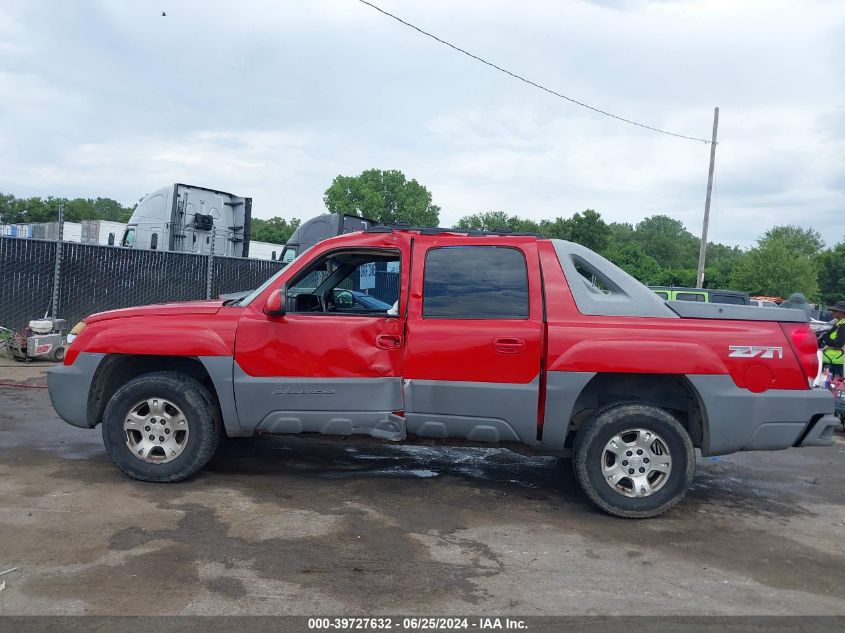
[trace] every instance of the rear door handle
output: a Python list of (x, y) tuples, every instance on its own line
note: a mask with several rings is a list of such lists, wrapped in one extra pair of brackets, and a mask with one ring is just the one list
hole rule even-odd
[(376, 346), (382, 349), (389, 350), (401, 348), (402, 343), (402, 338), (400, 335), (386, 334), (381, 334), (376, 337)]
[(522, 353), (525, 348), (525, 340), (518, 338), (495, 338), (493, 341), (493, 345), (497, 352), (504, 354), (515, 354)]

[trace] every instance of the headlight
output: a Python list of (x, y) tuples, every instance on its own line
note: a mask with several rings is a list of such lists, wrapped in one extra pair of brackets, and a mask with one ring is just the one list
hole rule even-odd
[(67, 345), (71, 344), (78, 334), (86, 327), (86, 324), (83, 320), (75, 325), (66, 337)]

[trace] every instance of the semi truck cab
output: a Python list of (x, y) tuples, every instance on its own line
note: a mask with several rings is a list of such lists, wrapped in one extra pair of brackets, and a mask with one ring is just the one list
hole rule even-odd
[(177, 183), (157, 190), (145, 196), (134, 210), (121, 239), (120, 245), (129, 248), (170, 251), (236, 257), (247, 257), (249, 249), (252, 199), (207, 188)]

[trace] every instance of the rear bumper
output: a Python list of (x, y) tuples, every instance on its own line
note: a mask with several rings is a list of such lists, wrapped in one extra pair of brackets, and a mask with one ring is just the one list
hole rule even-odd
[(797, 446), (825, 446), (832, 445), (834, 441), (833, 434), (836, 427), (840, 422), (836, 416), (832, 415), (825, 415), (809, 425), (803, 438), (799, 439)]
[(702, 451), (703, 455), (717, 455), (746, 450), (778, 450), (796, 446), (811, 446), (828, 445), (833, 442), (832, 433), (835, 426), (833, 394), (827, 390), (772, 390), (756, 394), (737, 387), (731, 378), (725, 375), (689, 375), (688, 378), (700, 397), (706, 423)]
[(88, 410), (89, 393), (96, 370), (105, 354), (82, 353), (79, 354), (73, 365), (58, 365), (48, 370), (48, 388), (51, 402), (58, 415), (69, 424), (83, 428), (91, 428), (96, 424), (89, 421)]

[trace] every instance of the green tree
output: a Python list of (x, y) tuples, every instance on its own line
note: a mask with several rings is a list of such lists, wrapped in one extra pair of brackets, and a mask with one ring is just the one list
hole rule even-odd
[(432, 194), (415, 180), (407, 180), (405, 175), (399, 170), (389, 170), (369, 169), (356, 176), (337, 176), (324, 194), (324, 202), (328, 210), (335, 213), (345, 213), (373, 219), (389, 225), (403, 220), (414, 226), (438, 226), (440, 208), (432, 203)]
[(127, 222), (134, 207), (125, 207), (118, 202), (109, 198), (86, 199), (80, 198), (71, 199), (49, 196), (45, 199), (38, 197), (18, 198), (10, 194), (0, 194), (0, 223), (27, 223), (50, 222), (58, 219), (60, 205), (64, 205), (66, 221), (78, 222), (82, 220), (97, 219)]
[(251, 238), (255, 240), (277, 244), (284, 245), (301, 223), (299, 219), (294, 218), (289, 221), (279, 217), (273, 217), (268, 219), (252, 218)]
[(753, 295), (779, 296), (786, 297), (795, 292), (801, 292), (811, 301), (818, 296), (819, 290), (816, 270), (808, 257), (791, 249), (787, 240), (760, 238), (758, 246), (750, 250), (738, 263), (731, 277), (731, 285), (734, 289), (747, 291)]
[(597, 252), (601, 252), (608, 245), (609, 239), (609, 228), (607, 224), (595, 210), (587, 209), (583, 213), (577, 212), (568, 220), (569, 240), (587, 247)]
[(549, 238), (558, 239), (570, 240), (571, 234), (569, 218), (558, 217), (553, 220), (542, 220), (540, 223), (540, 231)]
[(98, 197), (93, 202), (93, 207), (97, 217), (104, 220), (120, 222), (128, 222), (135, 205), (131, 208), (125, 207), (113, 199)]
[(569, 218), (558, 217), (553, 220), (544, 220), (538, 222), (501, 211), (483, 212), (462, 217), (456, 224), (455, 228), (468, 229), (493, 230), (501, 228), (522, 232), (539, 232), (550, 238), (563, 239), (581, 244), (598, 252), (603, 250), (609, 242), (609, 226), (604, 221), (599, 213), (591, 209), (581, 212), (577, 212)]
[(482, 212), (465, 216), (459, 219), (454, 228), (465, 230), (473, 229), (490, 231), (505, 228), (517, 232), (539, 232), (540, 228), (539, 224), (532, 220), (521, 218), (515, 215), (510, 215), (503, 211), (492, 211), (488, 212)]
[(654, 215), (643, 220), (636, 225), (633, 236), (634, 241), (640, 244), (645, 252), (653, 257), (663, 266), (667, 268), (688, 269), (695, 269), (697, 265), (697, 258), (700, 240), (686, 230), (682, 222), (665, 215)]
[(704, 279), (704, 286), (708, 288), (718, 288), (727, 289), (731, 286), (733, 272), (739, 263), (746, 255), (739, 247), (731, 247), (714, 243), (708, 243)]
[(815, 256), (824, 248), (824, 243), (819, 233), (811, 228), (805, 229), (792, 225), (776, 226), (768, 231), (759, 240), (761, 246), (770, 242), (778, 242), (783, 243), (791, 252), (798, 253), (810, 258)]
[(845, 241), (833, 247), (822, 252), (815, 260), (820, 289), (820, 299), (824, 304), (829, 305), (841, 300), (845, 300)]
[(633, 243), (614, 244), (605, 252), (605, 257), (644, 284), (661, 285), (665, 283), (665, 271), (656, 260), (645, 252), (639, 244)]

